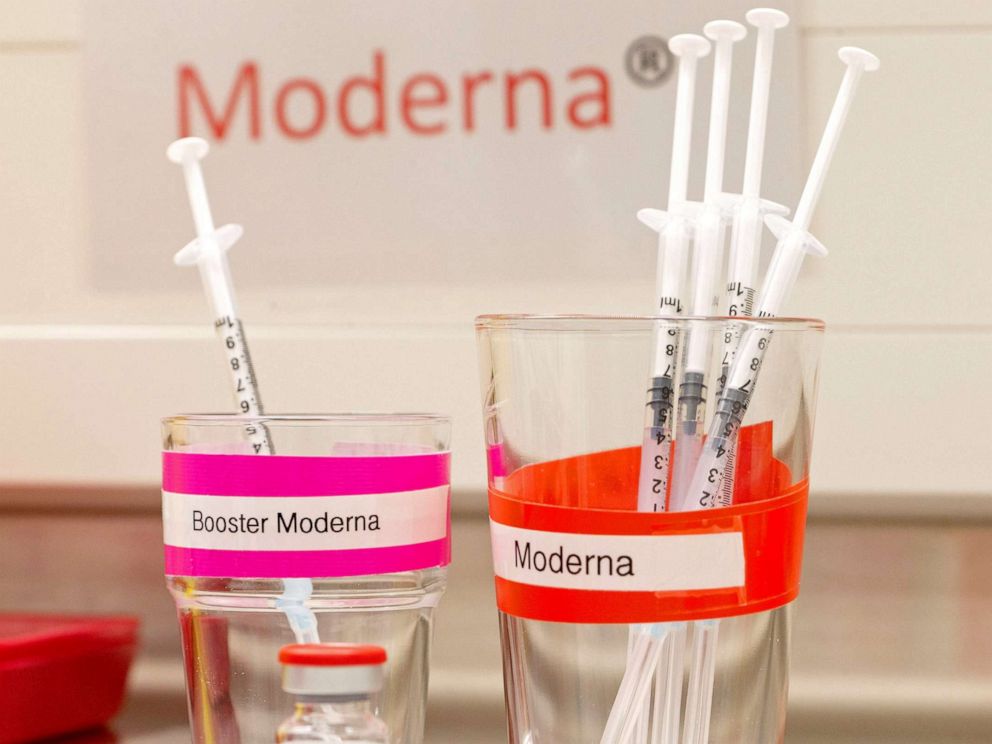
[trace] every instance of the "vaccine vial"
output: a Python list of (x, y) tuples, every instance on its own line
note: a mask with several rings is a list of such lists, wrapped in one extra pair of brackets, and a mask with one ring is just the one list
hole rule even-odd
[(303, 742), (326, 744), (388, 744), (387, 726), (375, 715), (375, 702), (383, 684), (386, 651), (380, 646), (337, 643), (321, 644), (295, 644), (284, 646), (279, 653), (279, 662), (283, 665), (282, 688), (296, 700), (294, 713), (278, 729), (276, 739), (277, 744)]

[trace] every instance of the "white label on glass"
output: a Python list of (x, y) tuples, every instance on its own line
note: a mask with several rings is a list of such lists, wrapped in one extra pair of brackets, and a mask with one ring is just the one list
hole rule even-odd
[(686, 591), (738, 587), (744, 585), (745, 571), (743, 537), (741, 531), (702, 534), (637, 536), (563, 533), (516, 528), (490, 521), (494, 568), (496, 575), (507, 580), (530, 585), (568, 589), (616, 591)]
[(410, 545), (444, 539), (447, 534), (449, 485), (419, 490), (380, 494), (292, 497), (224, 496), (185, 494), (162, 491), (165, 545), (185, 548), (248, 551), (287, 551), (340, 550)]

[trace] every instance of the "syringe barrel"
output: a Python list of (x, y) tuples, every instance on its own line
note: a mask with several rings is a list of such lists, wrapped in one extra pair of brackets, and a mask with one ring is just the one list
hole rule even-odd
[(771, 337), (771, 330), (768, 326), (752, 325), (747, 330), (742, 337), (730, 368), (726, 385), (726, 395), (735, 390), (742, 390), (749, 393), (753, 392), (764, 356)]
[(723, 229), (723, 219), (717, 209), (708, 207), (698, 220), (693, 258), (693, 277), (694, 281), (691, 310), (694, 315), (702, 316), (711, 315), (718, 303), (719, 293), (717, 283), (721, 265)]
[[(728, 263), (728, 288), (738, 284), (741, 291), (755, 288), (760, 252), (760, 248), (764, 225), (760, 204), (757, 200), (745, 199), (741, 204), (734, 218), (730, 244)], [(747, 315), (743, 312), (729, 312), (730, 315)], [(735, 303), (731, 298), (730, 306)]]
[(755, 314), (759, 317), (774, 317), (779, 315), (796, 282), (806, 253), (805, 246), (805, 232), (796, 230), (786, 235), (778, 243), (775, 250), (759, 295), (758, 307)]
[(213, 238), (207, 237), (200, 240), (210, 242), (202, 247), (202, 252), (197, 264), (204, 290), (212, 309), (214, 319), (229, 317), (238, 317), (238, 312), (233, 290), (233, 283), (228, 262), (225, 254), (217, 245)]
[(677, 366), (677, 358), (681, 333), (675, 324), (667, 324), (663, 321), (659, 321), (654, 324), (652, 345), (654, 352), (654, 356), (651, 374), (653, 378), (674, 376)]
[[(214, 324), (218, 337), (222, 344), (235, 398), (237, 412), (242, 415), (259, 416), (264, 413), (250, 352), (241, 322), (235, 315), (216, 317)], [(267, 427), (260, 422), (247, 424), (245, 429), (254, 454), (273, 454), (274, 450)]]
[(642, 443), (638, 493), (638, 511), (665, 511), (671, 470), (672, 420), (674, 394), (672, 377), (668, 376), (652, 377), (650, 384), (646, 408), (645, 425)]
[[(720, 290), (717, 283), (721, 265), (724, 224), (719, 212), (709, 209), (700, 218), (698, 222), (693, 261), (693, 272), (694, 281), (691, 311), (693, 315), (702, 316), (712, 315), (719, 304)], [(707, 369), (711, 346), (711, 335), (705, 326), (692, 327), (686, 338), (685, 370), (695, 373), (704, 373)]]
[[(258, 416), (264, 413), (249, 349), (238, 313), (229, 264), (225, 251), (221, 250), (213, 234), (200, 237), (201, 251), (197, 264), (206, 295), (211, 306), (215, 330), (222, 345), (238, 413), (243, 415)], [(273, 454), (273, 448), (266, 425), (258, 423), (245, 426), (254, 454)]]
[(724, 488), (724, 480), (727, 475), (727, 469), (751, 394), (745, 390), (727, 388), (718, 401), (706, 440), (697, 459), (688, 488), (679, 490), (681, 499), (676, 508), (680, 511), (689, 511), (730, 505), (723, 502), (723, 495), (729, 491)]
[(675, 455), (671, 489), (672, 499), (675, 504), (685, 500), (685, 495), (689, 491), (699, 454), (703, 444), (703, 431), (705, 423), (706, 388), (704, 373), (686, 370), (683, 374), (682, 382), (679, 387), (679, 392), (676, 431), (677, 450)]
[(710, 432), (714, 445), (733, 439), (740, 427), (750, 399), (750, 393), (737, 388), (727, 388), (717, 403)]
[(711, 349), (711, 336), (713, 329), (703, 324), (695, 324), (687, 331), (685, 341), (684, 368), (687, 373), (703, 374), (707, 368)]
[(658, 302), (657, 312), (668, 315), (682, 314), (682, 300), (691, 232), (687, 219), (678, 217), (672, 219), (659, 235), (659, 251), (661, 260), (657, 262), (656, 295)]
[[(734, 217), (728, 259), (725, 314), (731, 317), (751, 317), (754, 311), (755, 283), (764, 225), (760, 199), (744, 198), (738, 205)], [(723, 338), (722, 369), (718, 393), (722, 394), (740, 341), (741, 327), (737, 324), (730, 324), (721, 333)]]

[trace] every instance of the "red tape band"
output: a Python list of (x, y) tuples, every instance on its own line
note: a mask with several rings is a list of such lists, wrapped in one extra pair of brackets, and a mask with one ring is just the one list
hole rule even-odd
[[(788, 603), (798, 595), (808, 494), (808, 480), (789, 485), (789, 468), (771, 457), (771, 425), (759, 425), (743, 429), (739, 447), (739, 467), (734, 507), (689, 512), (645, 513), (635, 511), (639, 449), (634, 447), (525, 466), (504, 479), (503, 490), (489, 489), (498, 607), (509, 615), (535, 620), (581, 623), (641, 623), (719, 618), (770, 610)], [(593, 506), (559, 505), (564, 500)]]

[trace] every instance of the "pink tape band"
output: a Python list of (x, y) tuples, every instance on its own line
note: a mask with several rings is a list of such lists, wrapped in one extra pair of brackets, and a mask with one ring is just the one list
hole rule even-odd
[(179, 452), (163, 452), (163, 490), (177, 493), (229, 496), (325, 496), (370, 494), (420, 490), (448, 484), (450, 480), (450, 453), (352, 457), (328, 457), (268, 456), (225, 454), (199, 454)]
[(504, 461), (504, 447), (502, 444), (492, 445), (487, 447), (487, 456), (490, 474), (493, 477), (502, 477), (507, 475), (507, 470)]
[(425, 569), (449, 565), (450, 561), (450, 532), (449, 537), (429, 542), (401, 546), (346, 550), (310, 551), (237, 551), (179, 548), (165, 545), (165, 571), (167, 575), (187, 575), (205, 577), (255, 578), (326, 578), (380, 574)]

